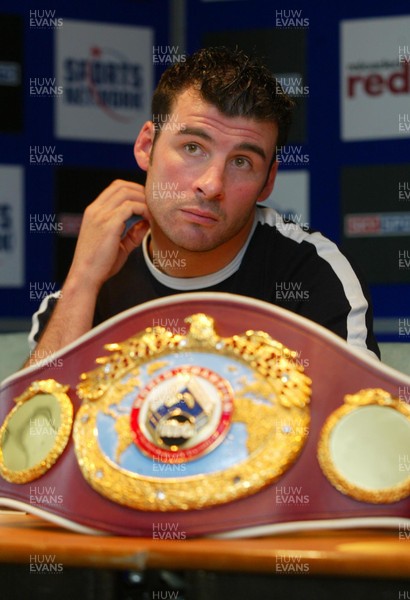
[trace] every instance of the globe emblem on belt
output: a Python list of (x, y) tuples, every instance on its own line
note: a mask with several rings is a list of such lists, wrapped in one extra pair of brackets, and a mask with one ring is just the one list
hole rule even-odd
[[(187, 385), (182, 387), (176, 394), (167, 399), (155, 410), (149, 409), (149, 420), (148, 425), (157, 444), (175, 449), (175, 447), (182, 447), (198, 432), (208, 423), (211, 413), (206, 411), (198, 395), (198, 391), (202, 391), (199, 384), (195, 380), (191, 380)], [(211, 405), (208, 410), (213, 411), (214, 407)], [(194, 382), (196, 390), (194, 391)]]
[(212, 370), (198, 366), (184, 366), (169, 370), (150, 381), (138, 396), (131, 412), (131, 427), (136, 445), (145, 453), (165, 462), (183, 462), (194, 459), (211, 450), (222, 441), (230, 425), (233, 409), (233, 394), (229, 383)]

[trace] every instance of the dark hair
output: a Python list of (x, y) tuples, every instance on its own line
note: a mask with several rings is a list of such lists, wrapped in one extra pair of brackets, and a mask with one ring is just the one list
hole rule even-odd
[(199, 91), (203, 99), (216, 107), (224, 115), (233, 117), (240, 116), (262, 121), (274, 121), (278, 127), (277, 147), (284, 145), (287, 139), (294, 102), (283, 90), (267, 67), (255, 57), (249, 57), (241, 50), (222, 47), (211, 47), (199, 50), (182, 62), (175, 63), (164, 72), (154, 93), (152, 103), (153, 120), (161, 121), (171, 114), (175, 102), (179, 94), (191, 87)]

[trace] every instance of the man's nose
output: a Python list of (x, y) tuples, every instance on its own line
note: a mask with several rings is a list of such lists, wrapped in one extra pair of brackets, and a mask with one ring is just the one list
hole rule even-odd
[(194, 193), (206, 199), (222, 199), (224, 194), (224, 164), (218, 161), (214, 161), (211, 163), (206, 165), (206, 166), (199, 176), (194, 180)]

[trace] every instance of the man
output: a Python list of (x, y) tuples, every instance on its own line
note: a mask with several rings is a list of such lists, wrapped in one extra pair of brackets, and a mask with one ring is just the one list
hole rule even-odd
[[(37, 355), (44, 356), (65, 346), (97, 324), (125, 309), (155, 298), (185, 291), (222, 291), (250, 296), (279, 305), (322, 324), (356, 347), (378, 354), (377, 344), (373, 336), (371, 308), (367, 293), (350, 264), (333, 243), (316, 232), (307, 231), (292, 223), (285, 223), (275, 211), (257, 207), (272, 191), (277, 170), (276, 149), (285, 143), (290, 124), (293, 102), (282, 91), (268, 69), (236, 50), (213, 48), (199, 51), (182, 63), (173, 65), (164, 73), (152, 99), (153, 120), (144, 124), (135, 143), (134, 152), (137, 163), (147, 174), (145, 187), (128, 181), (115, 181), (86, 209), (73, 261), (59, 300), (44, 301), (34, 319), (33, 339), (52, 313), (38, 343)], [(124, 223), (135, 214), (143, 218), (124, 235)], [(285, 289), (300, 290), (299, 294), (283, 294)]]

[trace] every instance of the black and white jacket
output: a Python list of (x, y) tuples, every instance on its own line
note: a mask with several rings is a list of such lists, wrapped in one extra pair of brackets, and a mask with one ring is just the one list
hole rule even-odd
[[(345, 339), (356, 348), (366, 349), (379, 356), (379, 352), (372, 328), (372, 312), (369, 294), (361, 276), (335, 244), (318, 232), (303, 228), (292, 222), (286, 222), (274, 209), (258, 207), (253, 228), (245, 245), (233, 260), (221, 270), (206, 276), (190, 278), (168, 276), (155, 266), (170, 260), (175, 260), (172, 256), (148, 258), (148, 233), (142, 245), (133, 252), (120, 272), (105, 283), (98, 297), (94, 321), (94, 326), (128, 308), (150, 300), (178, 293), (194, 291), (218, 291), (253, 297), (285, 308), (320, 324)], [(43, 300), (38, 312), (34, 315), (30, 341), (35, 343), (50, 315), (59, 294), (54, 294)]]

